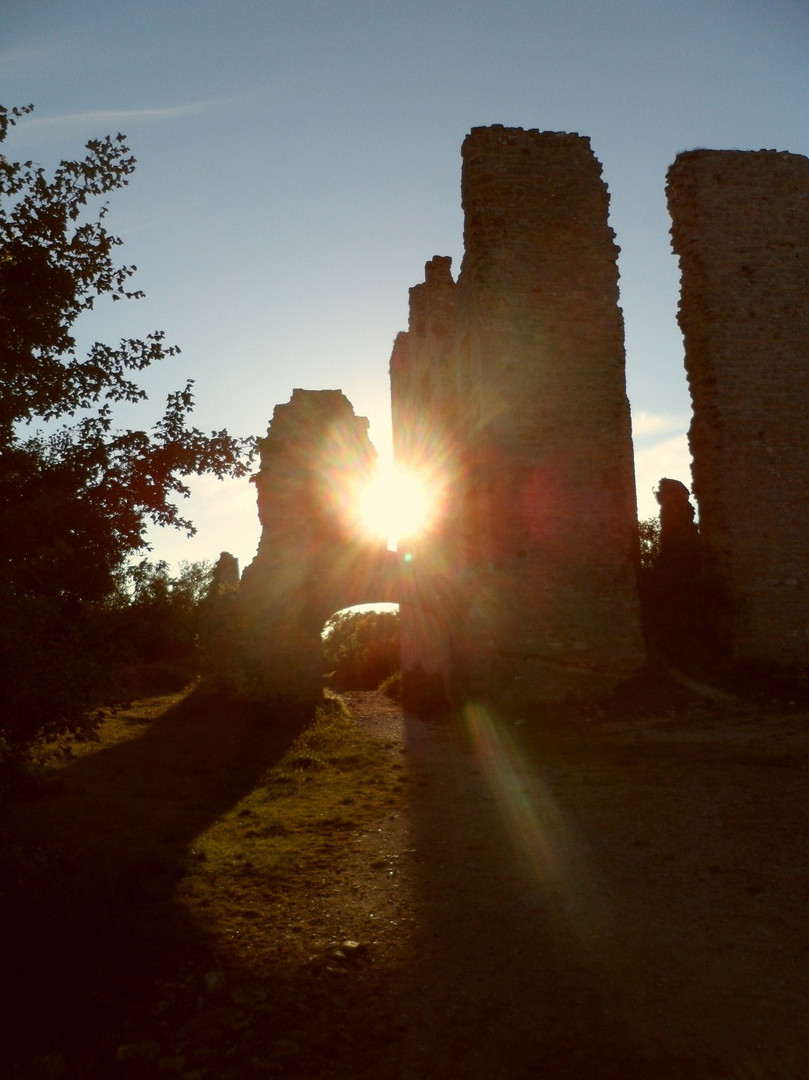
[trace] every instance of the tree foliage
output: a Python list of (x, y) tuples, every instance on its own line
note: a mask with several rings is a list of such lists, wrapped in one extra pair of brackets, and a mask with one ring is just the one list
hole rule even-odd
[[(41, 726), (44, 701), (34, 709), (36, 673), (48, 671), (66, 690), (55, 697), (56, 713), (70, 713), (62, 697), (79, 707), (83, 696), (67, 686), (83, 666), (81, 622), (87, 604), (99, 604), (111, 593), (128, 558), (144, 549), (148, 523), (194, 530), (176, 503), (188, 494), (187, 477), (203, 472), (219, 477), (244, 475), (248, 465), (248, 447), (223, 431), (205, 433), (187, 423), (193, 404), (192, 382), (169, 395), (162, 415), (151, 430), (116, 429), (114, 407), (143, 402), (147, 396), (137, 380), (138, 373), (179, 351), (158, 330), (141, 340), (123, 339), (115, 346), (96, 341), (84, 354), (77, 349), (75, 322), (101, 300), (137, 299), (143, 294), (129, 286), (136, 267), (116, 263), (115, 254), (121, 240), (106, 229), (107, 195), (127, 184), (136, 164), (123, 135), (89, 140), (82, 157), (60, 163), (50, 175), (41, 165), (0, 158), (0, 581), (4, 625), (0, 632), (0, 657), (6, 671), (26, 672), (12, 680), (18, 689), (10, 704), (22, 729), (33, 733)], [(0, 108), (0, 143), (10, 127), (32, 110)]]
[(659, 516), (640, 520), (638, 524), (638, 528), (640, 551), (640, 571), (648, 572), (653, 570), (659, 561), (661, 546), (661, 535), (660, 520)]
[(184, 665), (194, 665), (202, 615), (212, 579), (213, 567), (208, 561), (181, 563), (179, 575), (172, 576), (168, 564), (162, 560), (155, 562), (144, 559), (122, 576), (118, 589), (102, 605), (103, 618), (99, 620), (108, 643), (113, 643), (118, 659), (134, 663), (146, 664), (157, 663)]
[(332, 680), (337, 689), (354, 690), (375, 689), (400, 667), (399, 611), (383, 612), (357, 612), (347, 611), (338, 613), (325, 625), (323, 650), (325, 670), (332, 674)]

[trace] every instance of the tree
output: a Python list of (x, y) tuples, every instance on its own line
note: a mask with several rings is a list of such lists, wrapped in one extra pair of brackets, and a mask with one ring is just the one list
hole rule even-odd
[(118, 589), (106, 599), (98, 613), (97, 624), (106, 641), (112, 644), (119, 658), (134, 663), (159, 663), (189, 668), (195, 665), (201, 618), (212, 579), (213, 567), (210, 562), (182, 562), (178, 576), (172, 576), (168, 564), (162, 560), (155, 562), (143, 559), (122, 576)]
[[(76, 320), (102, 299), (137, 299), (143, 294), (128, 287), (136, 267), (116, 264), (114, 254), (121, 240), (107, 231), (105, 196), (127, 184), (136, 164), (123, 135), (89, 140), (82, 159), (61, 162), (49, 176), (42, 166), (0, 158), (0, 579), (0, 601), (3, 605), (0, 656), (6, 675), (6, 702), (13, 714), (9, 729), (27, 739), (43, 728), (74, 721), (85, 699), (75, 683), (84, 664), (81, 629), (83, 609), (110, 594), (126, 560), (146, 547), (145, 532), (149, 522), (194, 530), (174, 501), (188, 495), (187, 477), (208, 472), (220, 477), (245, 475), (249, 461), (248, 445), (221, 431), (206, 434), (186, 423), (193, 406), (192, 381), (168, 397), (163, 415), (150, 431), (114, 429), (114, 406), (146, 399), (136, 374), (178, 351), (158, 330), (142, 340), (124, 339), (116, 347), (97, 341), (84, 356), (78, 353), (74, 331)], [(32, 107), (0, 109), (0, 143)], [(56, 703), (57, 720), (37, 686), (37, 672)], [(64, 692), (53, 692), (60, 678)]]
[(399, 611), (345, 611), (339, 612), (328, 621), (324, 630), (323, 646), (324, 664), (337, 688), (348, 690), (374, 690), (400, 667)]
[(644, 572), (653, 571), (659, 560), (661, 546), (660, 542), (661, 530), (659, 517), (651, 517), (638, 521), (638, 528), (640, 551), (640, 569)]

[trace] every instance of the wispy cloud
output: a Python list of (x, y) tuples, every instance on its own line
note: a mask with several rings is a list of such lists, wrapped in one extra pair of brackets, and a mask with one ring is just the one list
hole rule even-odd
[(35, 130), (38, 138), (44, 131), (60, 132), (77, 129), (90, 131), (128, 128), (166, 123), (212, 113), (229, 107), (236, 103), (236, 97), (226, 98), (175, 105), (138, 109), (120, 109), (98, 110), (59, 115), (39, 116), (35, 113), (18, 128), (21, 134), (27, 130)]
[(690, 417), (686, 415), (661, 414), (639, 411), (633, 412), (632, 421), (633, 436), (637, 439), (649, 440), (649, 439), (686, 431), (690, 423)]
[(636, 483), (639, 518), (645, 518), (658, 515), (659, 507), (654, 496), (654, 492), (661, 478), (667, 477), (679, 480), (689, 486), (691, 481), (691, 457), (686, 434), (680, 434), (635, 452)]

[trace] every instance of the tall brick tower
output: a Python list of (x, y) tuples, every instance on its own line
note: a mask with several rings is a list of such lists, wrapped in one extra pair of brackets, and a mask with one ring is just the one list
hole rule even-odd
[[(645, 660), (635, 579), (636, 513), (630, 420), (625, 388), (623, 324), (618, 302), (617, 246), (607, 222), (608, 194), (587, 138), (496, 126), (474, 129), (464, 142), (462, 191), (465, 216), (465, 256), (454, 294), (454, 323), (430, 348), (411, 305), (411, 330), (393, 358), (394, 417), (429, 419), (429, 404), (419, 407), (414, 387), (428, 383), (441, 402), (441, 445), (452, 446), (452, 518), (444, 523), (453, 601), (445, 619), (453, 694), (464, 699), (495, 688), (504, 695), (539, 700), (598, 695), (639, 668)], [(405, 378), (409, 358), (416, 358), (420, 380)], [(399, 445), (406, 445), (408, 433), (399, 431)]]
[(754, 659), (790, 668), (809, 669), (809, 366), (809, 158), (788, 153), (700, 150), (679, 155), (668, 175), (668, 195), (674, 248), (679, 257), (682, 277), (679, 319), (685, 340), (686, 364), (694, 411), (690, 434), (694, 483), (707, 566), (723, 598), (726, 642), (732, 660)]

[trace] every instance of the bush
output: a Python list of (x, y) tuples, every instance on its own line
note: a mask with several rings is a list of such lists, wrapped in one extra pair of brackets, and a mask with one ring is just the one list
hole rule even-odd
[(117, 640), (120, 653), (130, 663), (170, 663), (186, 665), (195, 661), (202, 609), (211, 582), (212, 566), (209, 562), (182, 563), (179, 576), (173, 578), (165, 561), (154, 563), (144, 560), (130, 571), (128, 579), (107, 604), (107, 621)]
[(174, 692), (194, 678), (198, 668), (197, 639), (204, 598), (211, 571), (208, 563), (183, 564), (179, 577), (171, 578), (166, 564), (142, 562), (119, 579), (117, 590), (98, 604), (75, 604), (67, 608), (56, 598), (37, 596), (6, 596), (0, 627), (0, 665), (4, 694), (0, 736), (17, 748), (60, 733), (88, 735), (97, 724), (92, 712), (97, 706), (128, 700), (142, 693)]

